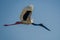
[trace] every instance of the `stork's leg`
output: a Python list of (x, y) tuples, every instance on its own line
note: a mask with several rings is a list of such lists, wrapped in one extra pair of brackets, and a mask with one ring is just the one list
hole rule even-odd
[(43, 27), (44, 28), (49, 31), (51, 31), (51, 30), (47, 28), (47, 27), (42, 24), (38, 24), (32, 23), (32, 25), (39, 26)]
[(3, 26), (10, 26), (20, 24), (22, 24), (22, 22), (18, 22), (20, 21), (17, 22), (13, 24), (6, 24)]

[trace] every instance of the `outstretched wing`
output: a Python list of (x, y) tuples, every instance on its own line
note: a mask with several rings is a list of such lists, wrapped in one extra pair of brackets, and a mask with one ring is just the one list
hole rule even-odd
[(26, 12), (21, 14), (20, 19), (26, 21), (29, 19), (31, 19), (31, 17), (32, 11), (28, 10), (30, 11), (27, 10)]
[(20, 20), (22, 21), (26, 21), (31, 20), (32, 11), (32, 7), (28, 7), (30, 6), (26, 7), (25, 7), (22, 12), (20, 16)]
[(23, 16), (23, 20), (25, 21), (29, 18), (31, 18), (31, 15), (32, 11), (26, 11), (26, 12)]

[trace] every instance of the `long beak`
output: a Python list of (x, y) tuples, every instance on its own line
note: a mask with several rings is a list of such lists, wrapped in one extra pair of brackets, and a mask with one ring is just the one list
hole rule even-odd
[(46, 30), (51, 31), (51, 30), (47, 28), (47, 27), (42, 24), (38, 24), (41, 26), (46, 29)]
[(51, 30), (47, 28), (47, 27), (42, 24), (38, 24), (32, 23), (32, 25), (36, 26), (40, 26), (44, 28), (49, 31), (51, 31)]
[(22, 24), (22, 22), (17, 22), (13, 24), (6, 24), (3, 26), (10, 26), (20, 24)]

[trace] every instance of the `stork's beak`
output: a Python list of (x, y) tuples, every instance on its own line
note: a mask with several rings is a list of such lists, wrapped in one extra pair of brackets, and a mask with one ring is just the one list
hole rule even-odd
[(51, 31), (51, 30), (47, 28), (47, 27), (42, 24), (38, 24), (41, 26), (46, 29), (46, 30)]

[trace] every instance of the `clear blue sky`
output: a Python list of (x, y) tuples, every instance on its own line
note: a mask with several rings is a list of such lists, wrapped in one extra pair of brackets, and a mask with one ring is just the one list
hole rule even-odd
[[(0, 0), (0, 40), (60, 40), (60, 0)], [(34, 6), (34, 10), (32, 15), (32, 19), (33, 18), (35, 23), (42, 23), (46, 26), (51, 30), (50, 32), (39, 26), (27, 25), (18, 25), (10, 26), (6, 27), (2, 25), (7, 24), (15, 23), (16, 21), (20, 21), (19, 17), (21, 13), (22, 9), (28, 5), (31, 4), (33, 4)]]

